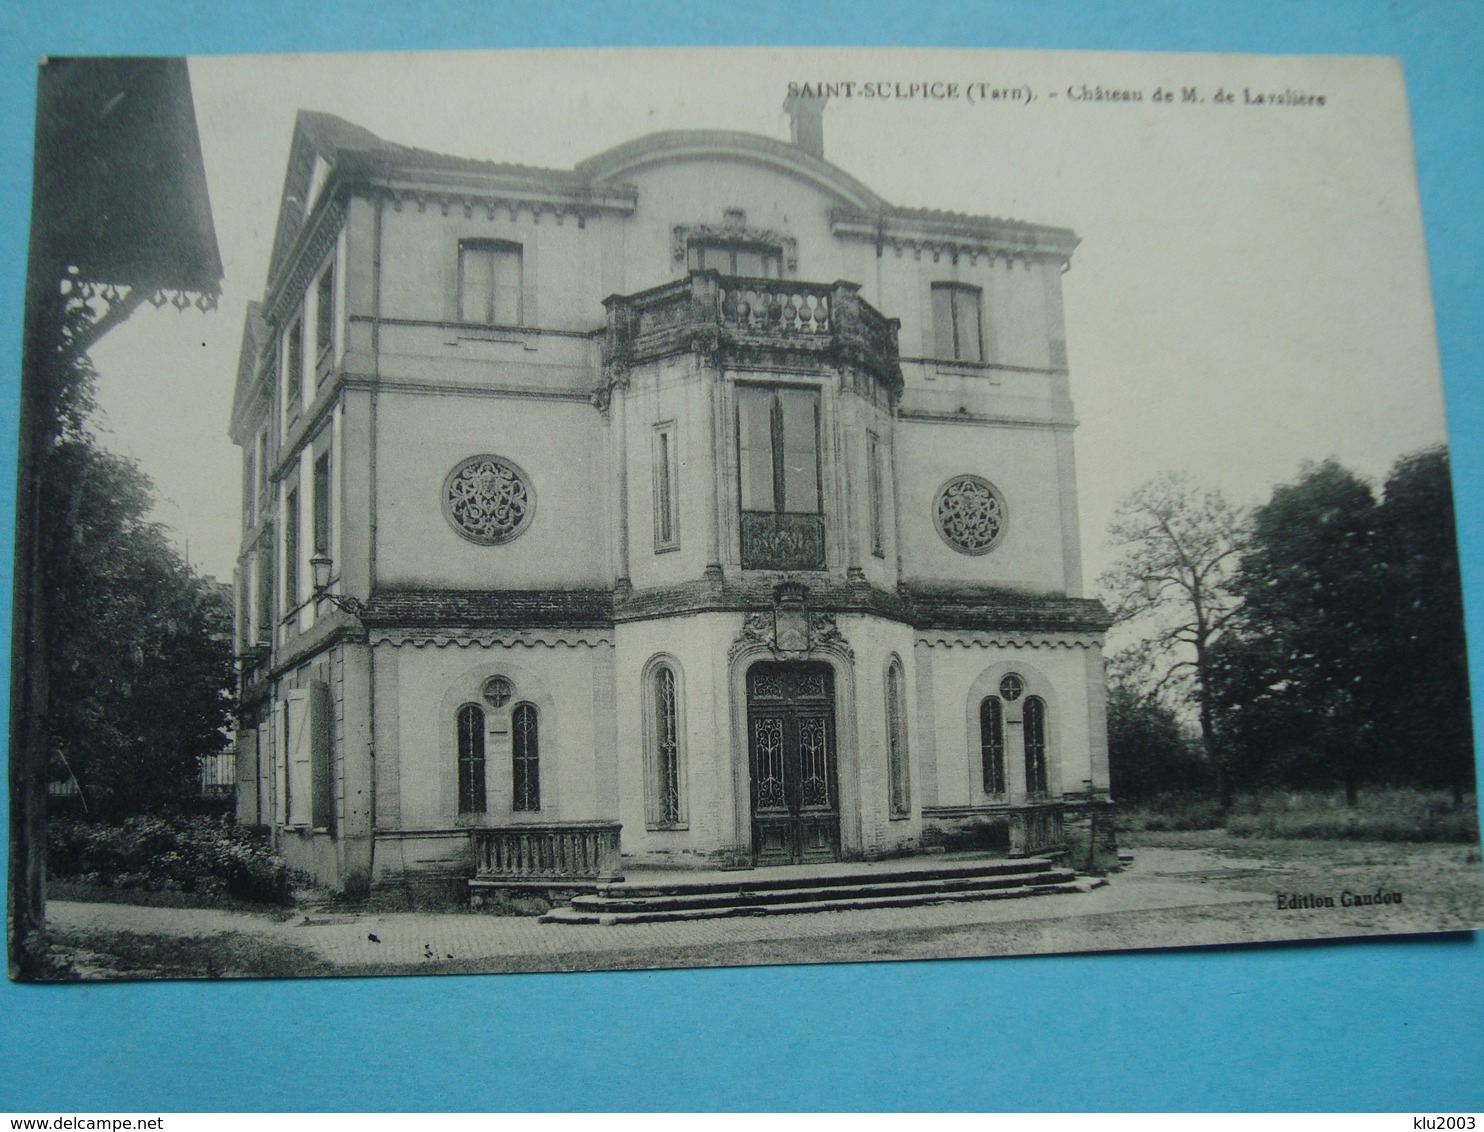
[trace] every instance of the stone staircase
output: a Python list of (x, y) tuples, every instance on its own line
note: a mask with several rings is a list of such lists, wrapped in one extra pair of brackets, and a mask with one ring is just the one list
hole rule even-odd
[(543, 923), (594, 924), (650, 923), (715, 918), (900, 907), (1089, 891), (1105, 882), (1079, 876), (1047, 859), (989, 860), (928, 864), (919, 859), (908, 862), (862, 865), (801, 866), (712, 874), (681, 880), (682, 874), (668, 873), (662, 878), (599, 884), (596, 893), (574, 896), (568, 906), (556, 908), (541, 918)]

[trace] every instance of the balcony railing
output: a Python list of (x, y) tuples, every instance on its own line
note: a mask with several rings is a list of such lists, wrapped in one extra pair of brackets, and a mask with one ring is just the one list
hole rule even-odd
[(613, 821), (575, 821), (567, 822), (479, 828), (472, 830), (476, 851), (475, 885), (504, 882), (529, 883), (579, 883), (621, 879), (620, 856), (620, 823)]
[(823, 570), (825, 566), (823, 517), (817, 515), (762, 512), (743, 512), (741, 516), (741, 556), (743, 569), (786, 570)]
[(859, 285), (847, 282), (824, 283), (722, 276), (713, 271), (695, 271), (684, 279), (629, 296), (615, 296), (607, 300), (608, 326), (604, 349), (604, 362), (629, 366), (693, 350), (700, 352), (728, 351), (745, 356), (748, 351), (782, 352), (819, 356), (821, 360), (850, 364), (872, 375), (895, 397), (902, 388), (897, 339), (898, 321), (883, 316), (859, 296)]

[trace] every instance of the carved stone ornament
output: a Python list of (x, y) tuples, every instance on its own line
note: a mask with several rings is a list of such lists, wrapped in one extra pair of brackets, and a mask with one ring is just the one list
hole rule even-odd
[(838, 650), (853, 662), (855, 654), (838, 627), (835, 615), (830, 613), (813, 613), (811, 617), (811, 634), (814, 648), (830, 647)]
[(711, 240), (721, 242), (733, 242), (777, 247), (782, 254), (784, 272), (789, 277), (795, 276), (798, 269), (797, 239), (773, 230), (750, 228), (742, 224), (727, 224), (721, 226), (699, 225), (675, 227), (672, 232), (672, 255), (677, 265), (686, 263), (691, 242)]
[(771, 612), (755, 612), (747, 614), (742, 628), (729, 650), (729, 661), (746, 649), (760, 645), (769, 649), (778, 660), (799, 659), (826, 648), (841, 652), (849, 661), (854, 662), (853, 650), (839, 628), (834, 614), (816, 612), (810, 613), (781, 606)]
[(990, 482), (980, 476), (965, 474), (951, 478), (939, 488), (933, 503), (933, 518), (940, 537), (953, 549), (963, 554), (978, 555), (987, 553), (1001, 542), (1008, 526), (1008, 514), (1002, 494)]
[(738, 653), (752, 646), (762, 645), (772, 649), (774, 642), (774, 618), (772, 612), (755, 612), (747, 614), (740, 632), (729, 650), (729, 660), (734, 659)]
[(449, 522), (462, 537), (477, 544), (491, 546), (509, 542), (525, 531), (534, 513), (535, 499), (528, 476), (518, 465), (500, 456), (484, 454), (467, 458), (454, 467), (445, 479), (443, 487), (443, 510)]

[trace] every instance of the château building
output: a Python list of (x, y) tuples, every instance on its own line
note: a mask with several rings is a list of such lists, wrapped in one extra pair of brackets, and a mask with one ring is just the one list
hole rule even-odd
[(293, 865), (349, 892), (425, 880), (594, 879), (646, 864), (743, 866), (877, 857), (972, 844), (1018, 855), (1056, 850), (1066, 822), (1108, 802), (1102, 606), (1082, 596), (1070, 389), (1060, 282), (1078, 240), (1065, 228), (891, 205), (823, 156), (821, 105), (793, 103), (793, 143), (742, 133), (682, 130), (639, 137), (563, 171), (450, 157), (390, 143), (328, 114), (299, 114), (263, 300), (247, 316), (230, 433), (244, 453), (242, 552), (236, 578), (242, 709), (238, 764), (239, 819), (264, 826)]

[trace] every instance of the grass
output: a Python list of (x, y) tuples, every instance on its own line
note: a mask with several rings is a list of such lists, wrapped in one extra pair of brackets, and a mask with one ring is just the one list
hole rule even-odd
[(1461, 805), (1455, 806), (1448, 792), (1395, 788), (1361, 789), (1356, 807), (1347, 807), (1342, 791), (1274, 791), (1239, 796), (1224, 817), (1216, 800), (1172, 794), (1120, 810), (1119, 821), (1120, 834), (1139, 834), (1210, 830), (1222, 830), (1234, 837), (1252, 839), (1299, 839), (1461, 843), (1478, 845), (1479, 827), (1475, 795), (1465, 795)]
[(298, 947), (240, 932), (230, 932), (201, 936), (184, 936), (162, 933), (125, 931), (51, 929), (47, 932), (51, 955), (56, 964), (53, 973), (45, 977), (48, 981), (153, 979), (162, 978), (284, 978), (335, 974), (333, 967)]

